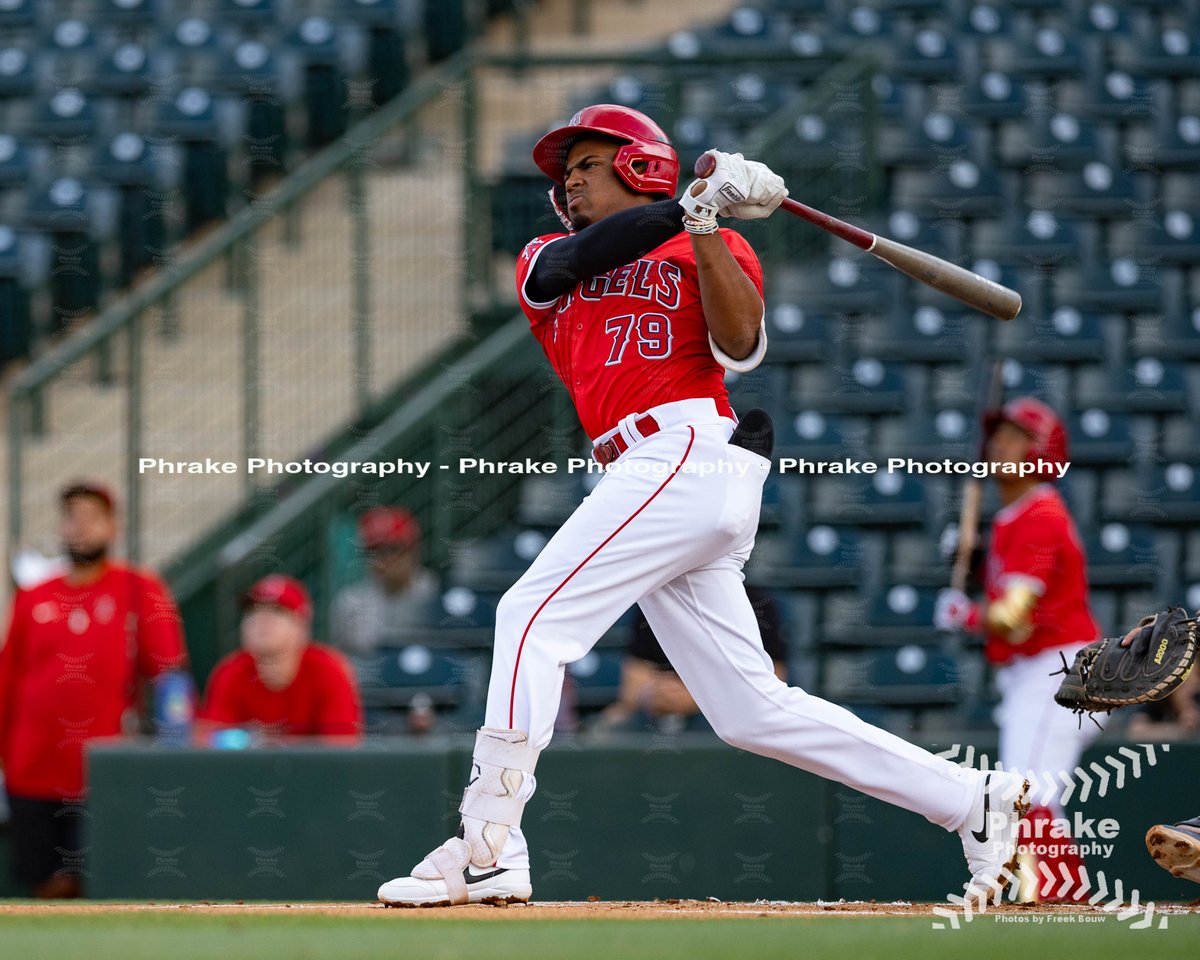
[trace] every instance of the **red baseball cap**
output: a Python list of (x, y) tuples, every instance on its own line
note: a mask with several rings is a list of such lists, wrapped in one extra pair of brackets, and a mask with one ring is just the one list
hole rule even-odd
[(60, 490), (59, 497), (60, 504), (64, 505), (73, 498), (84, 496), (89, 496), (102, 501), (109, 513), (115, 513), (117, 504), (116, 494), (108, 484), (96, 478), (79, 478), (69, 482)]
[(417, 520), (408, 510), (398, 507), (376, 507), (361, 515), (358, 522), (359, 537), (366, 548), (371, 549), (387, 545), (411, 546), (421, 540), (421, 529)]
[(270, 574), (253, 585), (243, 598), (243, 606), (269, 605), (288, 610), (307, 622), (312, 620), (312, 605), (308, 592), (301, 582), (291, 577), (281, 574)]

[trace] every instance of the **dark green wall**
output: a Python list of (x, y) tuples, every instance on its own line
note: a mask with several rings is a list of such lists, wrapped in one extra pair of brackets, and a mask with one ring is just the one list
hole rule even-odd
[[(965, 869), (958, 838), (917, 817), (779, 763), (736, 751), (709, 737), (622, 740), (603, 746), (566, 741), (543, 753), (538, 769), (539, 788), (524, 817), (533, 860), (535, 898), (542, 900), (689, 898), (808, 900), (816, 899), (939, 900), (962, 886)], [(311, 747), (241, 752), (171, 750), (154, 746), (101, 746), (91, 750), (91, 895), (140, 899), (372, 899), (378, 883), (406, 870), (452, 832), (469, 759), (470, 739), (376, 743), (355, 751)], [(1141, 840), (1149, 824), (1194, 816), (1200, 771), (1200, 744), (1176, 745), (1151, 767), (1140, 747), (1142, 777), (1126, 776), (1126, 786), (1080, 806), (1087, 816), (1114, 816), (1122, 826), (1111, 861), (1090, 863), (1140, 891), (1143, 899), (1195, 899), (1196, 886), (1172, 878), (1148, 860)], [(1112, 753), (1120, 743), (1090, 750), (1087, 761)]]

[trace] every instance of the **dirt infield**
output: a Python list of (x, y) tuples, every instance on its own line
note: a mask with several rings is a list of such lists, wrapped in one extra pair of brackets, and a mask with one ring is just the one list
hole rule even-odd
[[(249, 915), (294, 910), (310, 914), (345, 917), (396, 916), (415, 918), (467, 920), (518, 919), (643, 919), (753, 916), (757, 917), (864, 916), (932, 916), (933, 907), (947, 904), (861, 901), (813, 902), (730, 902), (687, 900), (664, 900), (644, 902), (599, 901), (589, 902), (552, 902), (505, 906), (476, 905), (446, 908), (390, 909), (376, 903), (237, 903), (200, 901), (184, 903), (128, 902), (73, 902), (0, 904), (0, 916), (69, 915), (188, 911), (207, 915)], [(1022, 903), (989, 908), (989, 914), (1087, 914), (1110, 917), (1114, 911), (1082, 904), (1047, 904)], [(1189, 904), (1157, 904), (1159, 913), (1200, 914), (1200, 900)]]

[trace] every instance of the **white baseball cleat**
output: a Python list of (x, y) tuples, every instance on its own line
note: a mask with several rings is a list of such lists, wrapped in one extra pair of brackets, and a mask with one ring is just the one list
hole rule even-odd
[(393, 879), (379, 887), (378, 900), (387, 906), (405, 907), (461, 905), (471, 903), (508, 904), (528, 901), (532, 895), (529, 869), (481, 868), (470, 862), (470, 845), (462, 838), (454, 837), (433, 851), (414, 868), (410, 876)]
[(986, 773), (979, 793), (964, 824), (959, 830), (965, 856), (972, 876), (966, 887), (965, 899), (979, 907), (999, 903), (1017, 868), (1018, 824), (1021, 818), (1030, 808), (1028, 797), (1029, 783), (1022, 775), (996, 771)]

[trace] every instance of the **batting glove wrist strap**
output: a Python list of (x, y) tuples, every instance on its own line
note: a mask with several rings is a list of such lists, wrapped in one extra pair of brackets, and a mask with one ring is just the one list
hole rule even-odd
[(684, 227), (689, 233), (704, 235), (713, 233), (719, 228), (716, 220), (718, 209), (715, 204), (702, 199), (703, 195), (699, 196), (692, 195), (696, 184), (704, 181), (694, 181), (685, 191), (679, 202), (684, 211), (683, 222)]

